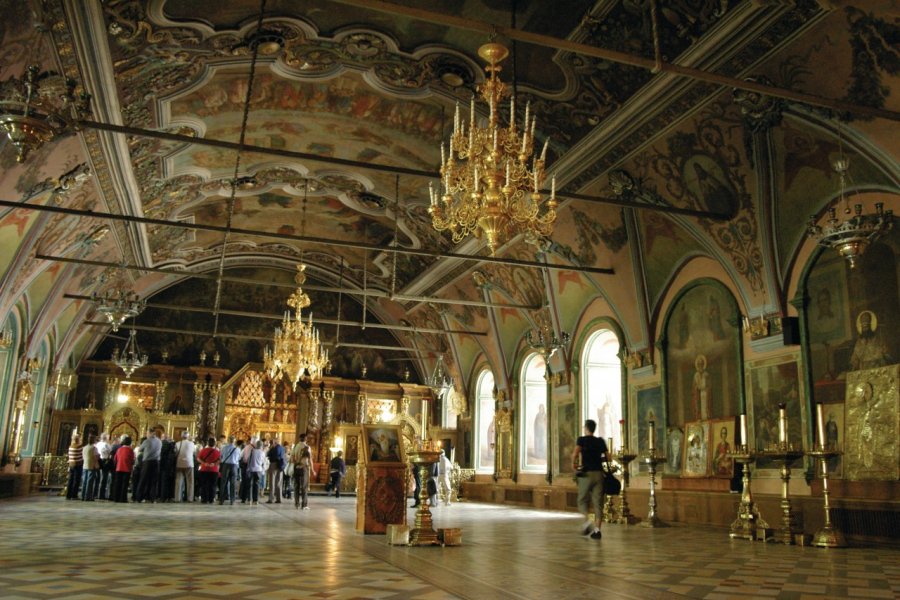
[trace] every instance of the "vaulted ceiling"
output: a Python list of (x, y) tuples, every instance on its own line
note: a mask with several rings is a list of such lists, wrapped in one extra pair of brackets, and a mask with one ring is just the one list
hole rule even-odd
[[(386, 3), (269, 0), (262, 23), (265, 36), (253, 61), (260, 3), (252, 0), (201, 3), (178, 0), (50, 0), (42, 7), (12, 2), (0, 27), (4, 71), (15, 73), (34, 60), (74, 78), (93, 96), (91, 122), (76, 135), (48, 144), (21, 166), (14, 166), (12, 148), (1, 148), (3, 197), (139, 218), (131, 221), (9, 211), (0, 225), (19, 231), (6, 245), (3, 315), (30, 289), (27, 311), (47, 317), (28, 333), (36, 344), (53, 327), (58, 361), (73, 363), (111, 346), (84, 296), (112, 285), (116, 276), (160, 306), (137, 322), (165, 323), (170, 332), (142, 333), (142, 342), (157, 352), (175, 345), (188, 363), (194, 350), (215, 346), (237, 361), (255, 359), (242, 342), (223, 342), (226, 333), (263, 337), (283, 308), (296, 262), (306, 262), (323, 339), (348, 344), (341, 359), (349, 376), (362, 360), (387, 378), (409, 365), (421, 380), (438, 351), (462, 375), (484, 354), (508, 357), (520, 332), (544, 320), (558, 329), (573, 325), (589, 296), (601, 296), (612, 306), (632, 347), (648, 347), (663, 295), (685, 260), (704, 255), (722, 263), (746, 306), (762, 312), (785, 304), (782, 285), (802, 242), (802, 219), (820, 210), (830, 193), (828, 179), (813, 199), (793, 188), (804, 167), (828, 170), (836, 132), (822, 108), (738, 91), (710, 80), (653, 70), (655, 27), (662, 63), (828, 97), (888, 111), (898, 108), (890, 89), (898, 73), (877, 51), (868, 86), (859, 75), (865, 57), (854, 41), (876, 39), (897, 20), (826, 2), (701, 0), (648, 1), (435, 0)], [(456, 244), (429, 224), (428, 195), (457, 102), (467, 105), (484, 73), (477, 51), (490, 35), (470, 24), (498, 29), (497, 39), (513, 49), (502, 76), (515, 85), (520, 111), (528, 101), (538, 117), (538, 138), (550, 140), (550, 170), (558, 177), (564, 200), (555, 233), (541, 249), (513, 239), (492, 260), (479, 239)], [(861, 189), (897, 189), (891, 137), (862, 122), (847, 147), (876, 158), (853, 164)], [(248, 85), (252, 85), (245, 142), (258, 150), (236, 151), (189, 140), (239, 142)], [(785, 122), (773, 151), (752, 148), (754, 133)], [(831, 67), (846, 77), (823, 85), (809, 57), (833, 57)], [(657, 207), (718, 212), (729, 220), (659, 211)], [(780, 165), (783, 147), (795, 154), (809, 151), (808, 162)], [(74, 168), (78, 185), (54, 190), (61, 176)], [(616, 61), (583, 52), (586, 47), (623, 53)], [(241, 313), (220, 324), (212, 311), (217, 307)], [(415, 15), (415, 10), (446, 14), (446, 23)], [(377, 335), (350, 322), (387, 325)], [(765, 181), (783, 177), (777, 193), (764, 191)], [(772, 173), (761, 173), (756, 164), (766, 152)], [(30, 25), (36, 18), (48, 27), (39, 36)], [(799, 196), (787, 209), (772, 199)], [(383, 349), (392, 344), (421, 352), (403, 353)]]

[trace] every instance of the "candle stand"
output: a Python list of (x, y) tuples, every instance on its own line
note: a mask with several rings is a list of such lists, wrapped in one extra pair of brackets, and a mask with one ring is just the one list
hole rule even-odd
[(790, 545), (795, 543), (795, 534), (800, 533), (796, 528), (789, 493), (790, 465), (804, 454), (801, 450), (797, 450), (786, 443), (780, 443), (763, 451), (761, 455), (772, 459), (780, 468), (782, 483), (782, 495), (780, 504), (782, 511), (782, 526), (779, 539), (772, 539), (779, 542)]
[(759, 533), (763, 532), (761, 539), (765, 539), (769, 525), (762, 519), (752, 499), (750, 479), (750, 464), (756, 461), (756, 454), (750, 450), (746, 445), (738, 446), (738, 451), (727, 455), (737, 463), (742, 465), (742, 494), (737, 516), (730, 528), (729, 537), (750, 540), (760, 539)]
[(824, 515), (824, 525), (813, 535), (812, 546), (833, 548), (846, 547), (847, 543), (842, 532), (834, 527), (831, 520), (828, 484), (827, 463), (829, 459), (841, 455), (840, 451), (817, 446), (815, 450), (807, 452), (806, 455), (815, 460), (821, 465), (821, 476), (823, 491)]
[(419, 498), (419, 507), (415, 514), (414, 527), (410, 532), (409, 546), (430, 546), (439, 544), (438, 535), (433, 528), (432, 519), (426, 482), (431, 478), (432, 465), (439, 461), (440, 451), (422, 449), (409, 452), (410, 460), (418, 471), (421, 483)]
[(656, 485), (655, 477), (657, 465), (666, 461), (665, 457), (657, 453), (656, 449), (651, 449), (646, 453), (638, 458), (639, 463), (645, 464), (648, 466), (650, 478), (648, 512), (648, 516), (646, 520), (641, 522), (641, 526), (654, 528), (659, 527), (664, 527), (665, 525), (658, 517), (656, 512), (657, 504), (655, 491)]
[(628, 466), (637, 456), (634, 452), (622, 446), (619, 450), (613, 457), (621, 466), (622, 472), (622, 487), (619, 496), (618, 509), (614, 520), (609, 521), (612, 523), (630, 525), (636, 524), (638, 520), (630, 511), (626, 497), (626, 491), (628, 487), (630, 478)]

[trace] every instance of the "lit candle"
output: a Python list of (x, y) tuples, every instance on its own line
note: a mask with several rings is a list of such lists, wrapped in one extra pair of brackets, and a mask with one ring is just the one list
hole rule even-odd
[(655, 426), (655, 421), (651, 420), (648, 423), (648, 448), (651, 452), (655, 450), (656, 435)]
[(746, 446), (748, 445), (748, 437), (746, 416), (745, 412), (739, 415), (739, 421), (740, 443), (741, 445)]
[(787, 443), (787, 418), (785, 404), (781, 403), (779, 406), (779, 443)]
[(623, 449), (627, 447), (625, 431), (625, 423), (624, 419), (623, 419), (619, 421), (620, 427), (620, 433), (622, 445)]
[(824, 418), (824, 409), (822, 403), (818, 402), (816, 405), (816, 426), (817, 440), (820, 448), (824, 449), (826, 445), (826, 440)]
[(422, 402), (421, 427), (421, 436), (424, 441), (427, 437), (427, 420), (428, 404), (428, 400), (423, 399)]

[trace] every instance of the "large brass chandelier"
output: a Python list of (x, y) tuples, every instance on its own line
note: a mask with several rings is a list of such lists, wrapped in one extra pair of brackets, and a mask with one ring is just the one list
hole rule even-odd
[(505, 84), (499, 79), (500, 64), (508, 55), (508, 49), (499, 43), (492, 42), (482, 46), (477, 52), (488, 64), (485, 68), (488, 77), (479, 87), (479, 93), (490, 109), (486, 126), (478, 125), (475, 116), (475, 99), (472, 99), (468, 124), (460, 119), (460, 112), (457, 104), (448, 154), (443, 143), (441, 147), (441, 190), (430, 188), (432, 225), (438, 231), (450, 230), (455, 244), (471, 234), (479, 238), (484, 237), (492, 255), (501, 244), (516, 235), (524, 234), (527, 241), (535, 243), (551, 234), (556, 215), (555, 178), (552, 182), (549, 198), (540, 193), (545, 180), (546, 141), (539, 156), (534, 153), (536, 118), (530, 114), (530, 105), (526, 106), (525, 117), (520, 131), (516, 122), (515, 96), (511, 97), (509, 125), (504, 127), (499, 124), (499, 104), (508, 92)]
[(123, 370), (127, 379), (137, 370), (146, 365), (148, 361), (148, 355), (141, 351), (137, 343), (136, 334), (135, 330), (131, 328), (128, 339), (122, 353), (117, 346), (113, 352), (112, 359), (113, 363)]
[(27, 66), (22, 77), (12, 77), (0, 83), (0, 127), (17, 151), (17, 162), (24, 162), (30, 153), (40, 148), (43, 144), (73, 128), (75, 124), (89, 110), (90, 96), (86, 93), (76, 94), (76, 85), (74, 81), (49, 72), (41, 72), (37, 65)]
[[(869, 244), (891, 229), (893, 224), (893, 210), (884, 211), (883, 203), (875, 203), (875, 213), (862, 214), (862, 204), (856, 203), (851, 211), (850, 203), (845, 194), (845, 183), (849, 168), (849, 159), (841, 155), (832, 165), (839, 176), (839, 198), (835, 206), (829, 207), (829, 217), (824, 226), (819, 226), (814, 216), (809, 219), (808, 230), (809, 234), (818, 240), (818, 244), (835, 249), (840, 255), (848, 260), (851, 268), (855, 267), (858, 260)], [(838, 207), (843, 203), (842, 216), (838, 218)]]
[(113, 332), (117, 332), (126, 319), (135, 317), (143, 311), (146, 305), (135, 292), (117, 288), (107, 290), (102, 294), (95, 292), (91, 297), (96, 306), (96, 310), (105, 317), (110, 324)]
[(298, 267), (298, 272), (294, 279), (298, 286), (286, 302), (293, 310), (293, 314), (289, 311), (285, 311), (281, 326), (276, 328), (272, 348), (266, 346), (264, 353), (264, 367), (268, 375), (274, 382), (284, 377), (290, 381), (294, 390), (301, 379), (307, 378), (311, 381), (320, 379), (328, 364), (328, 352), (320, 344), (318, 330), (313, 327), (311, 311), (307, 321), (303, 320), (302, 310), (311, 304), (310, 297), (301, 289), (306, 279), (305, 270), (307, 266), (301, 263)]

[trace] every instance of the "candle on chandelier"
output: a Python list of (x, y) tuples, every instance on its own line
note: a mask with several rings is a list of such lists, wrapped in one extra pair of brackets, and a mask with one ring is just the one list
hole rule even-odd
[(510, 128), (514, 130), (515, 128), (516, 111), (515, 110), (515, 96), (513, 95), (510, 100)]
[(747, 426), (746, 413), (739, 414), (739, 426), (740, 444), (744, 446), (748, 446), (748, 433)]
[(538, 179), (539, 175), (537, 169), (534, 169), (533, 173), (534, 185), (534, 193), (537, 194), (539, 193), (539, 184)]
[(556, 186), (555, 179), (555, 175), (551, 180), (551, 198), (555, 198), (555, 190)]
[(817, 441), (820, 448), (824, 449), (826, 446), (826, 434), (824, 420), (824, 408), (822, 402), (817, 402), (816, 407), (816, 429)]
[(480, 180), (479, 175), (479, 170), (477, 166), (476, 166), (474, 170), (474, 192), (477, 194), (479, 190), (479, 184)]
[(788, 428), (786, 410), (786, 405), (782, 402), (779, 406), (779, 443), (787, 443), (787, 430)]
[(548, 147), (549, 142), (549, 138), (545, 140), (545, 143), (542, 150), (540, 159), (543, 163), (546, 159), (546, 155)]
[(510, 186), (510, 163), (508, 159), (506, 163), (505, 176), (505, 186), (508, 187)]
[(620, 419), (622, 420), (619, 420), (620, 428), (620, 433), (622, 444), (622, 448), (626, 448), (627, 446), (626, 442), (625, 427), (625, 423), (624, 419)]
[(454, 133), (458, 132), (460, 124), (460, 109), (458, 101), (455, 106), (454, 123)]
[(655, 450), (656, 442), (655, 420), (649, 420), (648, 423), (648, 448), (651, 452)]

